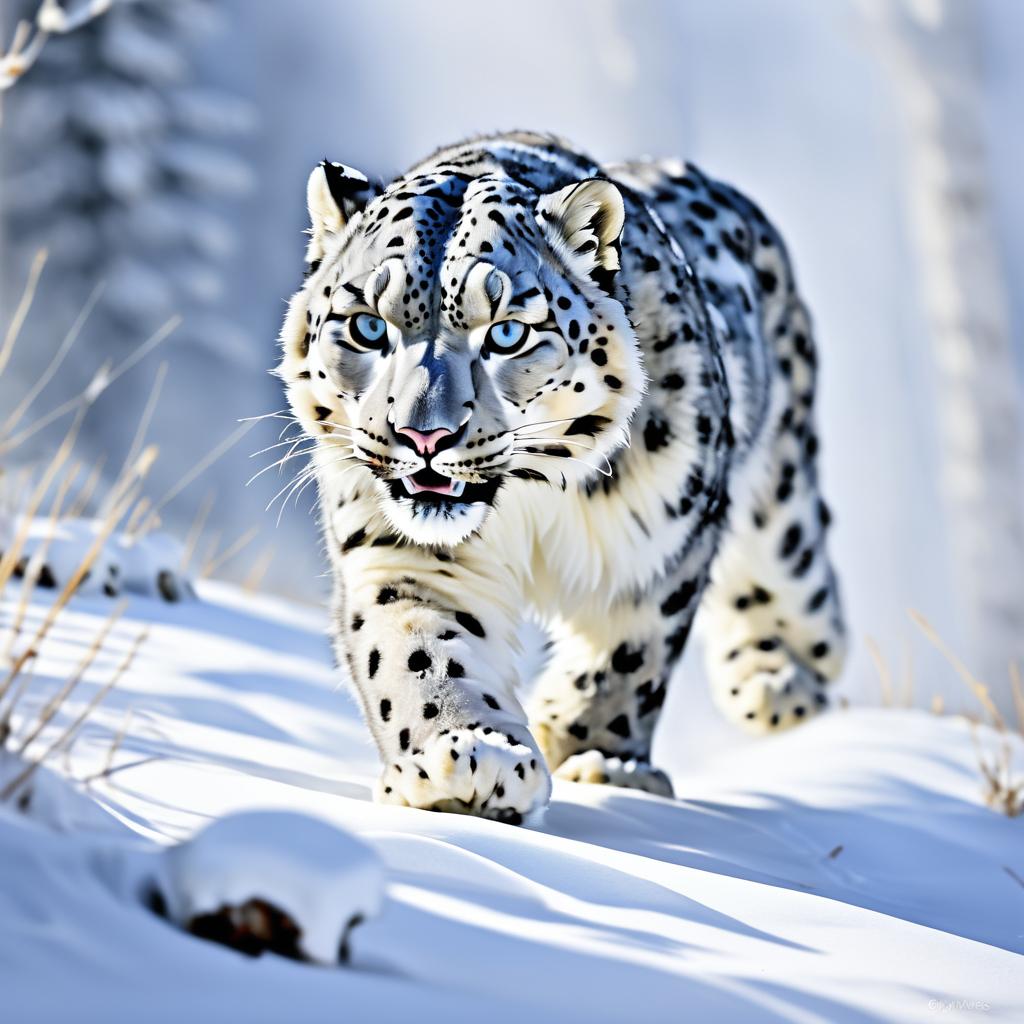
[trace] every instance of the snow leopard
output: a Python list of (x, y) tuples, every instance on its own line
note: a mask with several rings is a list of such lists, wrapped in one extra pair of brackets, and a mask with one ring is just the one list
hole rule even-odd
[[(820, 713), (844, 659), (845, 633), (836, 578), (825, 547), (831, 514), (820, 493), (814, 408), (817, 356), (810, 319), (780, 234), (752, 200), (691, 164), (668, 158), (602, 165), (553, 135), (519, 131), (481, 137), (440, 149), (384, 187), (344, 164), (323, 160), (308, 178), (307, 276), (286, 311), (278, 371), (303, 437), (312, 440), (309, 473), (318, 483), (322, 528), (333, 572), (332, 637), (382, 761), (375, 797), (391, 805), (474, 814), (516, 825), (536, 816), (551, 798), (552, 777), (673, 794), (668, 776), (650, 763), (653, 731), (698, 609), (713, 700), (728, 718), (752, 733), (779, 731)], [(548, 629), (547, 662), (527, 693), (517, 675), (521, 623), (529, 617)]]

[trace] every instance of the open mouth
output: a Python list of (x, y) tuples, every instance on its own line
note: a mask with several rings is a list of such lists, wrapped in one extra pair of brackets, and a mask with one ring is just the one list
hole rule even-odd
[(500, 484), (500, 477), (495, 477), (483, 483), (470, 483), (445, 476), (427, 466), (417, 472), (388, 482), (392, 496), (396, 499), (403, 497), (411, 498), (418, 502), (447, 505), (456, 504), (469, 504), (479, 502), (491, 504)]

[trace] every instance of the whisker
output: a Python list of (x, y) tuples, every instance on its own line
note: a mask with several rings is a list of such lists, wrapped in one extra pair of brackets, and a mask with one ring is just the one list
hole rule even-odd
[(577, 462), (591, 469), (595, 469), (603, 475), (610, 478), (613, 476), (611, 465), (606, 458), (602, 457), (607, 468), (600, 466), (594, 466), (584, 460), (569, 456), (557, 456), (541, 451), (534, 451), (528, 452), (523, 449), (514, 449), (515, 454), (531, 456), (541, 456)]
[[(278, 460), (261, 469), (257, 472), (246, 482), (246, 486), (248, 486), (261, 475), (293, 459), (308, 456), (315, 452), (317, 446), (315, 446), (296, 452), (290, 452)], [(340, 448), (351, 446), (338, 446)]]
[[(290, 438), (267, 446), (250, 454), (248, 458), (254, 458), (271, 450), (287, 446), (294, 447), (302, 442), (303, 437), (297, 438)], [(304, 438), (307, 440), (315, 440), (311, 438)]]
[(291, 420), (297, 422), (293, 414), (286, 408), (283, 408), (278, 410), (259, 415), (240, 418), (237, 422), (256, 422), (272, 418), (278, 418)]
[(568, 417), (564, 418), (556, 419), (545, 421), (538, 421), (521, 425), (522, 426), (503, 432), (506, 433), (518, 433), (531, 428), (538, 428), (565, 423), (572, 422), (579, 417)]
[(531, 443), (540, 442), (555, 443), (578, 447), (597, 452), (596, 446), (587, 444), (583, 442), (570, 440), (564, 437), (558, 436), (538, 436), (534, 435), (522, 440), (527, 440)]

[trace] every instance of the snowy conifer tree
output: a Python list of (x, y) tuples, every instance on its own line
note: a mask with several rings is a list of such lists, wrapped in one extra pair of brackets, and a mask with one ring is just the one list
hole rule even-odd
[[(232, 232), (216, 210), (218, 203), (245, 190), (250, 180), (247, 166), (222, 144), (245, 129), (251, 117), (245, 105), (191, 84), (189, 48), (217, 24), (210, 0), (136, 0), (119, 4), (71, 34), (50, 39), (35, 64), (6, 96), (1, 133), (7, 308), (13, 283), (23, 276), (12, 271), (43, 245), (51, 251), (47, 276), (60, 286), (48, 289), (47, 316), (34, 318), (29, 332), (44, 336), (49, 350), (54, 331), (62, 332), (99, 280), (106, 286), (87, 336), (99, 340), (79, 359), (93, 371), (97, 353), (115, 358), (143, 341), (149, 332), (174, 313), (186, 314), (185, 330), (177, 338), (201, 342), (216, 336), (218, 353), (237, 351), (230, 326), (202, 315), (219, 295), (218, 267), (231, 252)], [(38, 3), (28, 0), (17, 13), (32, 18)]]

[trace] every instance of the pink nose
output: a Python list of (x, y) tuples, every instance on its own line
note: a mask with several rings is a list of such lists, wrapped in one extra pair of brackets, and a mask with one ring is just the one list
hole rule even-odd
[(410, 438), (419, 454), (423, 455), (434, 454), (438, 442), (445, 437), (450, 436), (453, 432), (445, 428), (441, 428), (424, 433), (409, 427), (397, 428), (397, 432)]

